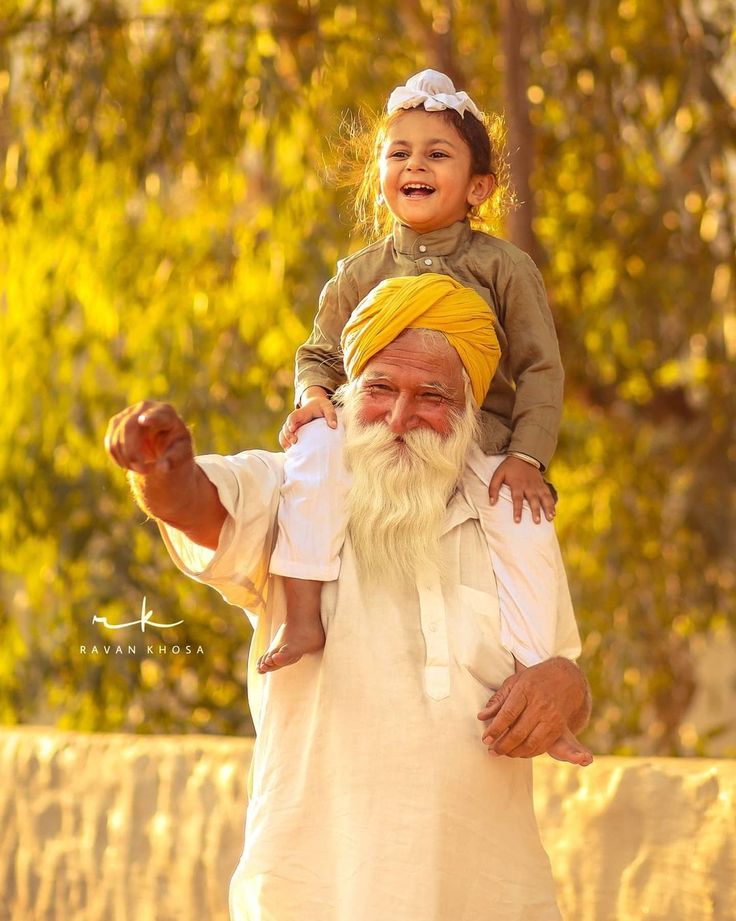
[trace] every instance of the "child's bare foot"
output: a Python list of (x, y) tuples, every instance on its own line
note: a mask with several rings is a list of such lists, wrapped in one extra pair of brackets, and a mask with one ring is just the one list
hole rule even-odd
[(586, 747), (581, 744), (569, 729), (565, 729), (562, 734), (552, 745), (548, 750), (549, 755), (559, 761), (566, 762), (582, 766), (587, 766), (593, 762), (593, 755)]
[(283, 623), (277, 632), (267, 652), (258, 660), (257, 667), (258, 672), (263, 674), (295, 663), (306, 653), (316, 652), (323, 648), (325, 643), (325, 635), (320, 618), (318, 617), (314, 621), (307, 624), (291, 625), (287, 622)]
[(284, 578), (284, 589), (287, 614), (285, 620), (276, 633), (266, 653), (258, 659), (257, 670), (262, 674), (296, 663), (304, 654), (320, 651), (325, 645), (325, 635), (321, 620), (321, 600), (322, 582), (292, 578)]

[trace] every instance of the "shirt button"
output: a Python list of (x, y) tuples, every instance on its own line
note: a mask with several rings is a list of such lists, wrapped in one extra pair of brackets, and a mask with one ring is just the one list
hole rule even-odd
[(422, 244), (419, 247), (419, 251), (423, 253), (426, 252), (427, 248), (426, 245)]
[(428, 258), (424, 260), (424, 264), (428, 266), (431, 266), (432, 264), (432, 260)]

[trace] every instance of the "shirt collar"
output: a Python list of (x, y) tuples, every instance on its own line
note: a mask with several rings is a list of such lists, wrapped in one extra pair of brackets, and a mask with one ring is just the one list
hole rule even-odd
[(473, 502), (467, 497), (463, 488), (463, 481), (461, 480), (455, 492), (448, 503), (446, 516), (442, 531), (443, 536), (470, 519), (479, 519), (479, 514)]
[(414, 259), (418, 259), (424, 256), (447, 256), (469, 241), (472, 235), (472, 229), (467, 221), (457, 221), (449, 226), (435, 230), (425, 234), (420, 234), (405, 225), (395, 222), (393, 232), (394, 247), (398, 253), (409, 256)]

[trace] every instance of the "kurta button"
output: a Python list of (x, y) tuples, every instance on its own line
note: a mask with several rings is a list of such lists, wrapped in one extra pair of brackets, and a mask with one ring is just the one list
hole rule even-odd
[(423, 253), (426, 252), (427, 248), (426, 245), (422, 244), (419, 247), (419, 251)]
[(432, 265), (432, 260), (428, 258), (424, 260), (425, 265), (430, 266)]

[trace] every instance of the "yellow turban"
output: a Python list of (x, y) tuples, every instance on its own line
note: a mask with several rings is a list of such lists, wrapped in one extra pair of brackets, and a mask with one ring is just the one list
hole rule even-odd
[(386, 279), (378, 285), (361, 301), (344, 328), (341, 340), (347, 377), (352, 380), (361, 373), (368, 361), (406, 329), (421, 328), (440, 331), (457, 352), (470, 379), (473, 395), (478, 405), (482, 405), (500, 358), (500, 349), (494, 328), (493, 315), (488, 305), (479, 294), (445, 275), (429, 273), (413, 277), (399, 277)]

